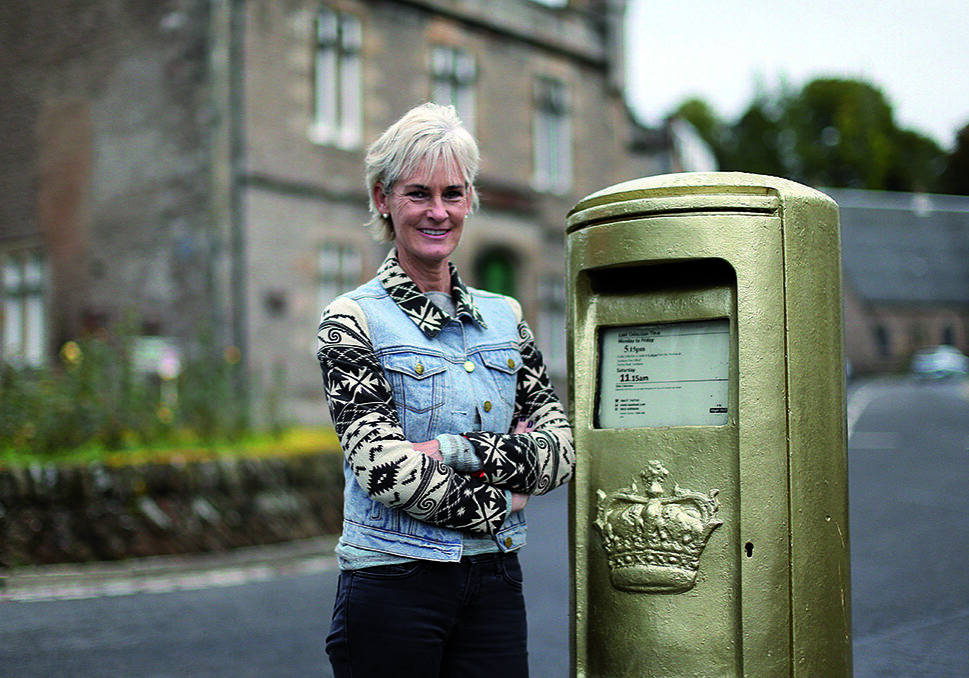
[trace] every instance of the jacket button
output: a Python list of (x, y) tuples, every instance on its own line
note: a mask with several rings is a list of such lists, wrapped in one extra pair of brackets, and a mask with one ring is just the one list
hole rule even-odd
[(470, 360), (465, 362), (463, 366), (466, 371), (470, 373), (474, 371), (475, 367), (474, 363)]
[(486, 400), (483, 404), (483, 408), (485, 412), (490, 412), (492, 408), (492, 404), (491, 402)]
[(510, 548), (512, 546), (513, 542), (512, 538), (510, 537), (506, 537), (504, 541), (504, 544), (506, 548)]
[(509, 368), (514, 369), (514, 368), (516, 364), (514, 359), (509, 358), (507, 362)]
[(421, 363), (417, 363), (414, 369), (415, 369), (415, 373), (418, 375), (422, 375), (424, 371), (424, 367)]

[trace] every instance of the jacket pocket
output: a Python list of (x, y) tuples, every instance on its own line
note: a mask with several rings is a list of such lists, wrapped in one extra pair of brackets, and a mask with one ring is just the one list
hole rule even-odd
[(381, 360), (391, 386), (397, 410), (406, 438), (413, 442), (422, 442), (435, 437), (430, 433), (435, 430), (446, 398), (446, 388), (447, 366), (443, 357), (437, 355), (407, 352), (386, 355)]
[(479, 352), (481, 362), (486, 366), (488, 375), (494, 387), (495, 396), (507, 409), (509, 421), (513, 410), (516, 396), (518, 376), (522, 363), (520, 352), (516, 349), (505, 348), (501, 349), (486, 349)]

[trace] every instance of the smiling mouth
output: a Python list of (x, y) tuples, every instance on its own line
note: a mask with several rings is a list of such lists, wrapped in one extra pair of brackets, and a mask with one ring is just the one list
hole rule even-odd
[(445, 235), (450, 231), (447, 229), (418, 229), (421, 233), (432, 236), (441, 236)]

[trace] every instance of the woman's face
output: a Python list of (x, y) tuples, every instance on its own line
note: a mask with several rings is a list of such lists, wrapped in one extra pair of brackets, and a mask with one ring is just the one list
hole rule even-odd
[(459, 243), (464, 222), (471, 205), (470, 190), (459, 173), (448, 169), (448, 163), (439, 162), (433, 174), (426, 175), (423, 162), (412, 175), (397, 182), (388, 196), (384, 194), (380, 184), (374, 188), (375, 204), (382, 213), (389, 213), (393, 224), (398, 257), (405, 269), (414, 266), (433, 270), (445, 263)]

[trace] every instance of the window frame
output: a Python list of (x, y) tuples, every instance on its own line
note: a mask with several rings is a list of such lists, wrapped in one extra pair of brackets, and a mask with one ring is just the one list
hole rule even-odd
[(326, 241), (317, 245), (316, 258), (316, 280), (315, 289), (318, 307), (322, 310), (341, 294), (353, 289), (359, 284), (363, 266), (363, 254), (360, 247), (350, 242)]
[(315, 143), (323, 145), (332, 145), (345, 150), (354, 150), (360, 148), (362, 141), (362, 54), (363, 28), (361, 20), (356, 15), (336, 10), (327, 6), (320, 6), (315, 17), (311, 121), (308, 137)]
[(476, 132), (476, 102), (475, 89), (478, 73), (477, 61), (471, 51), (461, 47), (443, 44), (435, 44), (430, 47), (429, 60), (430, 82), (430, 101), (442, 105), (453, 105), (465, 127), (473, 136)]
[(2, 291), (0, 297), (0, 362), (26, 367), (39, 367), (45, 364), (48, 335), (47, 318), (47, 263), (42, 253), (34, 248), (25, 250), (0, 252), (0, 264)]
[(544, 355), (546, 364), (551, 374), (556, 377), (564, 377), (567, 373), (567, 340), (566, 323), (567, 319), (565, 279), (559, 274), (543, 274), (538, 281), (538, 291), (539, 307), (537, 340)]
[(563, 194), (572, 189), (573, 179), (572, 127), (571, 122), (569, 89), (564, 81), (548, 76), (536, 76), (533, 86), (533, 186), (537, 191)]

